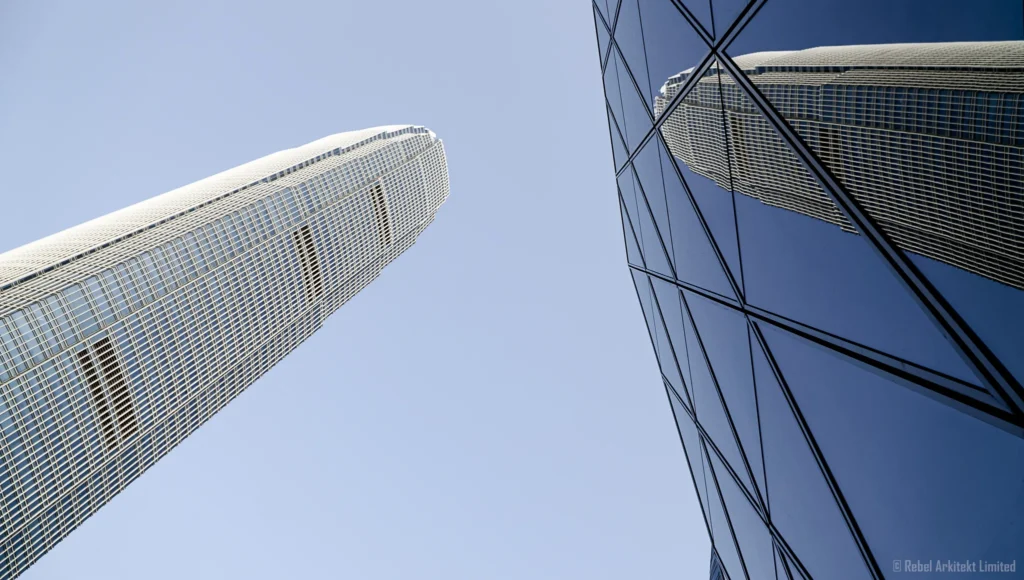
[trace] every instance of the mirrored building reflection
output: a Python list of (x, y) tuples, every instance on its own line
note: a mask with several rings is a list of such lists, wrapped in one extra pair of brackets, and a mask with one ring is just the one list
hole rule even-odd
[[(900, 248), (955, 266), (1017, 288), (1024, 288), (1024, 87), (1024, 41), (999, 42), (867, 45), (747, 54), (732, 59)], [(797, 158), (731, 79), (720, 79), (716, 67), (707, 70), (661, 128), (670, 152), (696, 173), (712, 179), (720, 186), (773, 205), (832, 223), (848, 231), (856, 231), (804, 170)], [(693, 73), (687, 70), (668, 79), (654, 102), (655, 114), (661, 114)], [(725, 130), (704, 130), (720, 118)], [(726, 142), (734, 153), (727, 165)], [(717, 109), (720, 91), (724, 116)]]
[(626, 257), (691, 476), (690, 481), (713, 545), (713, 574), (736, 579), (947, 577), (991, 577), (991, 572), (1023, 573), (1024, 556), (1024, 202), (1024, 5), (991, 2), (983, 8), (928, 0), (595, 0), (593, 14)]

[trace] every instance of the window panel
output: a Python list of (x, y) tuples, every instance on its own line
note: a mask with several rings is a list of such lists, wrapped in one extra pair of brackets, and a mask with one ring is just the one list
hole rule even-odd
[(753, 353), (759, 404), (769, 511), (772, 522), (813, 577), (832, 578), (871, 578), (870, 574), (824, 476), (819, 467), (762, 350), (755, 347)]
[(61, 294), (65, 304), (67, 304), (72, 318), (74, 319), (81, 334), (87, 337), (98, 331), (99, 327), (91, 308), (86, 299), (80, 286), (76, 284), (64, 289)]
[(92, 303), (95, 307), (101, 323), (106, 327), (113, 322), (115, 318), (115, 313), (108, 300), (98, 278), (94, 276), (87, 279), (85, 285)]
[[(1024, 509), (1024, 440), (922, 394), (831, 352), (811, 345), (778, 329), (766, 329), (765, 334), (771, 349), (873, 553), (880, 563), (903, 559), (931, 561), (937, 553), (956, 561), (1013, 561), (1024, 544), (1024, 530), (1017, 517)], [(969, 458), (969, 468), (950, 462), (954, 457)]]

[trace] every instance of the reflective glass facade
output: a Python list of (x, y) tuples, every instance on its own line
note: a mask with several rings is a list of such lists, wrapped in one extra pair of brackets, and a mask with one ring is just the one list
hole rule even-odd
[(444, 147), (432, 132), (420, 127), (392, 126), (340, 134), (276, 153), (0, 255), (0, 579), (16, 576), (321, 326), (326, 317), (368, 284), (426, 228), (449, 193)]
[(627, 258), (721, 573), (734, 579), (875, 578), (1021, 573), (1024, 562), (1024, 99), (1024, 7), (1019, 3), (963, 3), (923, 1), (717, 0), (595, 0), (593, 12)]

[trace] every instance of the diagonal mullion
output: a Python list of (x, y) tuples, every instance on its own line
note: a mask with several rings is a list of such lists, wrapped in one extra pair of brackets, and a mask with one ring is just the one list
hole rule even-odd
[[(596, 27), (604, 27), (604, 28), (608, 35), (608, 44), (603, 51), (599, 55), (601, 72), (603, 77), (607, 66), (610, 49), (613, 38), (611, 30), (596, 4), (594, 5), (595, 21), (595, 33), (597, 33)], [(598, 49), (601, 50), (600, 44), (600, 40), (598, 37)]]
[[(878, 580), (882, 580), (884, 576), (840, 488), (799, 408), (791, 391), (760, 329), (756, 324), (749, 324), (752, 333), (763, 352), (771, 370), (801, 432), (827, 485), (856, 544), (870, 572)], [(803, 566), (795, 557), (798, 566)], [(807, 571), (802, 571), (808, 578)]]
[[(693, 422), (699, 431), (699, 427), (694, 420), (689, 416), (689, 412), (683, 404), (683, 408), (687, 415), (681, 418), (676, 415), (675, 405), (672, 404), (671, 398), (678, 395), (669, 385), (667, 380), (663, 380), (669, 402), (669, 406), (675, 420), (681, 446), (684, 451), (684, 455), (690, 468), (691, 479), (698, 496), (698, 501), (701, 505), (701, 510), (709, 538), (713, 536), (711, 532), (710, 518), (710, 514), (705, 513), (703, 503), (700, 498), (700, 491), (696, 481), (696, 477), (693, 469), (694, 463), (690, 457), (684, 440), (680, 426), (680, 420)], [(702, 471), (705, 481), (705, 495), (707, 494), (706, 481), (706, 474)], [(703, 457), (698, 457), (701, 467), (703, 470)], [(698, 448), (700, 443), (698, 430)], [(678, 399), (682, 402), (681, 398)]]
[(853, 226), (869, 241), (871, 246), (943, 331), (973, 370), (987, 383), (995, 396), (1006, 401), (1017, 415), (1024, 414), (1024, 390), (932, 285), (889, 239), (837, 180), (828, 168), (817, 159), (810, 148), (768, 100), (727, 55), (721, 54), (718, 61), (727, 68), (735, 83), (740, 86), (765, 118), (788, 144), (801, 162)]
[(753, 306), (740, 303), (684, 281), (672, 279), (664, 274), (652, 271), (638, 264), (629, 264), (628, 267), (695, 293), (702, 297), (746, 314), (751, 319), (767, 323), (796, 336), (834, 351), (875, 372), (884, 372), (900, 384), (945, 405), (969, 414), (997, 428), (1012, 433), (1019, 433), (1022, 427), (1014, 414), (989, 392), (973, 385), (890, 355)]

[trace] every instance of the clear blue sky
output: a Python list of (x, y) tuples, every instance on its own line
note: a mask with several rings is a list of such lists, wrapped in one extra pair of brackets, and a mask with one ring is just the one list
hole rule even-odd
[(482, 2), (216, 2), (13, 2), (0, 3), (0, 161), (3, 223), (2, 251), (263, 155), (337, 132), (399, 122), (426, 125), (446, 141), (452, 196), (417, 244), (329, 320), (322, 330), (95, 515), (24, 575), (24, 579), (415, 578), (706, 578), (710, 546), (625, 262), (590, 4), (584, 1)]

